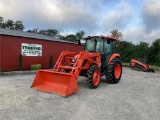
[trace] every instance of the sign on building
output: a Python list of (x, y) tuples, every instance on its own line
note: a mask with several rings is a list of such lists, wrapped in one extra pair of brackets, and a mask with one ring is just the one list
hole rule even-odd
[(32, 44), (22, 43), (21, 50), (22, 57), (23, 56), (42, 56), (42, 45), (36, 44)]

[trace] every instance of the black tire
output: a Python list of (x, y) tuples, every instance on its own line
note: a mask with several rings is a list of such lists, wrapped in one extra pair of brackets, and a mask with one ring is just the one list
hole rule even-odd
[(147, 71), (144, 66), (141, 65), (136, 63), (132, 68), (133, 69), (142, 70), (140, 71), (146, 72)]
[(154, 72), (155, 74), (155, 70), (150, 68), (149, 67), (148, 72)]
[[(113, 84), (115, 84), (119, 82), (121, 78), (122, 71), (122, 67), (120, 58), (119, 57), (115, 57), (110, 63), (108, 66), (108, 68), (105, 76), (108, 83)], [(117, 70), (117, 66), (118, 66), (118, 71), (120, 72), (114, 72)]]
[(89, 88), (94, 89), (98, 87), (100, 82), (101, 76), (100, 70), (97, 65), (91, 65), (88, 71), (87, 72), (87, 84)]

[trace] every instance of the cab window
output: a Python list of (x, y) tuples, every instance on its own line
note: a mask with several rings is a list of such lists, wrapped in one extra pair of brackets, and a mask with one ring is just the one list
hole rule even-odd
[(113, 47), (113, 41), (108, 39), (109, 40), (105, 39), (104, 40), (104, 53), (106, 53), (108, 55), (112, 54), (114, 52)]

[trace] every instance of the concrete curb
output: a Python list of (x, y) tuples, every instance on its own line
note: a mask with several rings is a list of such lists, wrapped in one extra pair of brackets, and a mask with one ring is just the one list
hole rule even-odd
[[(36, 74), (38, 70), (27, 70), (25, 71), (15, 71), (5, 72), (1, 72), (0, 70), (0, 76), (7, 76), (16, 75), (29, 74)], [(124, 67), (128, 67), (130, 66), (121, 65)], [(51, 69), (47, 69), (45, 70), (49, 70)]]

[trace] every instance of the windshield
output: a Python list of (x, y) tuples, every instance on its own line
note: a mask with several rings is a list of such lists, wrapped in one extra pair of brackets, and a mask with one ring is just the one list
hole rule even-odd
[(99, 38), (91, 38), (86, 40), (85, 50), (91, 52), (102, 52), (103, 50), (102, 51), (103, 47), (103, 39)]

